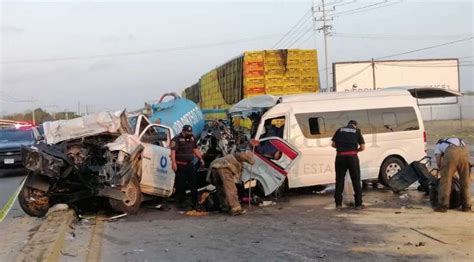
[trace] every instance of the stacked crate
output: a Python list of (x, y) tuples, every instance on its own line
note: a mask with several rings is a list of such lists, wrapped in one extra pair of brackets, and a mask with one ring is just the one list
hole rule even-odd
[(317, 50), (300, 50), (296, 49), (294, 50), (288, 50), (288, 62), (287, 66), (288, 70), (287, 75), (290, 77), (295, 77), (293, 82), (298, 82), (300, 86), (299, 93), (304, 93), (319, 92), (319, 78), (318, 73), (317, 54)]
[[(217, 71), (218, 70), (214, 69), (202, 76), (200, 80), (201, 101), (201, 105), (200, 105), (202, 109), (226, 109), (231, 106), (226, 104), (220, 91), (217, 78)], [(210, 114), (206, 114), (205, 117), (207, 120), (214, 119), (222, 119), (226, 118), (225, 114), (221, 113), (212, 113)]]
[(245, 52), (243, 62), (243, 93), (244, 97), (249, 97), (261, 95), (265, 94), (265, 88), (264, 65), (264, 51), (253, 51), (251, 52)]
[[(243, 56), (237, 57), (202, 76), (199, 82), (198, 90), (200, 93), (199, 104), (202, 109), (229, 109), (238, 99), (267, 94), (276, 95), (285, 95), (305, 93), (313, 93), (319, 91), (319, 82), (317, 56), (316, 50), (287, 49), (289, 50), (275, 50), (253, 51), (244, 52)], [(206, 119), (221, 119), (225, 118), (225, 113), (212, 113), (205, 115)], [(196, 94), (191, 90), (187, 90), (185, 96), (196, 101)], [(247, 119), (246, 121), (240, 121), (240, 126), (250, 127)]]

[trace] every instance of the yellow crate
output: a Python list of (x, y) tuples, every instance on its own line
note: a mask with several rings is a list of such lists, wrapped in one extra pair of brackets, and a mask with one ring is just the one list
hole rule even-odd
[(291, 94), (300, 93), (301, 91), (301, 85), (297, 84), (288, 84), (284, 86), (284, 90), (283, 91), (287, 94)]
[(262, 76), (262, 78), (248, 78), (244, 79), (244, 88), (248, 86), (263, 86), (265, 84), (265, 80)]
[(316, 49), (313, 49), (309, 50), (300, 50), (300, 57), (304, 59), (311, 58), (313, 58), (315, 61), (317, 58), (317, 51)]
[(317, 77), (318, 75), (318, 73), (317, 68), (302, 68), (298, 70), (302, 71), (301, 72), (301, 76), (304, 77)]
[(284, 66), (282, 61), (265, 61), (264, 66), (265, 70), (274, 69), (285, 69), (285, 66)]
[(287, 78), (290, 77), (298, 77), (302, 75), (302, 69), (298, 68), (288, 68), (286, 72), (286, 76)]
[(285, 77), (281, 76), (267, 76), (265, 79), (265, 85), (284, 85), (287, 81)]
[(287, 76), (285, 79), (285, 83), (290, 84), (300, 84), (301, 82), (301, 77), (299, 76)]
[(265, 94), (265, 86), (252, 86), (250, 87), (245, 87), (243, 91), (244, 92), (244, 96), (247, 95), (258, 95)]
[(304, 93), (308, 93), (317, 92), (319, 91), (319, 87), (317, 83), (313, 83), (315, 84), (302, 84), (301, 87), (301, 91)]
[(253, 61), (263, 61), (264, 59), (264, 51), (246, 51), (248, 52), (244, 52), (244, 62)]
[(265, 77), (270, 76), (284, 76), (286, 72), (287, 71), (281, 68), (277, 69), (266, 69), (265, 72)]
[(314, 84), (318, 82), (318, 79), (315, 77), (305, 77), (301, 78), (301, 83), (304, 84), (311, 84), (315, 83)]

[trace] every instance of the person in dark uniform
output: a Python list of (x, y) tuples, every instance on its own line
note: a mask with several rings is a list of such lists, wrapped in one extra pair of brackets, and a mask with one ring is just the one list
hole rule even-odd
[(348, 169), (349, 171), (354, 191), (355, 205), (356, 209), (360, 209), (364, 207), (362, 203), (362, 192), (360, 176), (360, 169), (358, 153), (365, 149), (365, 142), (360, 130), (357, 127), (358, 123), (354, 120), (350, 120), (347, 126), (339, 128), (335, 133), (332, 139), (332, 147), (336, 148), (337, 151), (335, 163), (336, 179), (335, 198), (336, 208), (341, 210), (342, 206), (344, 185), (346, 172)]
[(171, 153), (172, 167), (176, 174), (175, 182), (177, 205), (183, 207), (186, 196), (186, 190), (190, 188), (192, 200), (192, 208), (196, 208), (198, 196), (196, 171), (193, 165), (193, 160), (195, 155), (201, 162), (204, 167), (204, 162), (201, 151), (197, 147), (196, 140), (193, 135), (191, 125), (184, 125), (181, 133), (174, 137), (171, 143)]

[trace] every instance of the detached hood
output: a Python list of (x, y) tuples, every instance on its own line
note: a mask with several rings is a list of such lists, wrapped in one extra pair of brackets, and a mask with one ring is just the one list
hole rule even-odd
[(100, 112), (77, 118), (69, 120), (62, 120), (46, 122), (43, 124), (44, 128), (44, 136), (47, 144), (55, 144), (67, 140), (80, 138), (95, 135), (106, 132), (111, 133), (120, 133), (125, 131), (123, 130), (129, 130), (129, 128), (124, 109), (120, 111), (112, 112), (108, 111)]
[(253, 112), (260, 111), (260, 110), (270, 108), (277, 104), (277, 103), (280, 98), (279, 96), (265, 95), (260, 95), (262, 96), (257, 96), (243, 99), (239, 102), (230, 108), (229, 113), (233, 115), (239, 115), (246, 116)]

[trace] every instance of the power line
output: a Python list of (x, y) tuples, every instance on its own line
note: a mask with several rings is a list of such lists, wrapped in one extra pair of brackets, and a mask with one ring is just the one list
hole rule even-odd
[(76, 56), (56, 58), (31, 59), (3, 61), (0, 61), (0, 64), (12, 64), (33, 63), (56, 62), (67, 61), (84, 60), (88, 60), (102, 58), (109, 58), (118, 57), (133, 56), (150, 54), (167, 52), (188, 50), (192, 49), (208, 47), (212, 47), (226, 45), (231, 45), (240, 43), (244, 42), (248, 42), (266, 39), (271, 39), (279, 36), (282, 34), (271, 34), (258, 37), (249, 38), (245, 38), (229, 41), (225, 41), (214, 43), (201, 44), (195, 45), (175, 47), (166, 48), (160, 49), (147, 50), (124, 52), (108, 53), (93, 55)]
[(339, 17), (349, 15), (361, 13), (374, 10), (377, 9), (383, 8), (391, 6), (402, 3), (400, 2), (393, 2), (395, 3), (390, 3), (382, 6), (372, 7), (374, 8), (369, 8), (357, 11), (349, 12), (341, 14), (334, 14), (333, 17)]
[(309, 13), (310, 15), (311, 9), (308, 9), (304, 14), (292, 28), (286, 33), (283, 36), (280, 40), (276, 42), (272, 48), (274, 48), (278, 46), (294, 29), (303, 21), (304, 21), (305, 18)]
[[(279, 44), (283, 47), (292, 46), (288, 44), (292, 42), (301, 35), (301, 33), (303, 33), (307, 30), (303, 30), (304, 26), (309, 24), (306, 22), (312, 20), (305, 20), (305, 22), (301, 23), (293, 32), (293, 33), (289, 35), (290, 36)], [(311, 25), (312, 27), (312, 24)]]
[(377, 58), (377, 60), (382, 59), (398, 56), (408, 54), (417, 52), (431, 49), (435, 48), (449, 45), (462, 42), (469, 41), (473, 39), (474, 39), (474, 37), (470, 37), (468, 38), (461, 39), (454, 41), (448, 42), (441, 44), (430, 46), (413, 50), (395, 54), (381, 57)]
[(363, 34), (341, 33), (333, 33), (332, 36), (342, 38), (357, 38), (362, 39), (385, 40), (418, 40), (437, 40), (453, 38), (457, 39), (461, 37), (472, 36), (472, 34), (447, 35), (399, 35), (377, 34)]
[(307, 27), (307, 31), (306, 29), (303, 34), (299, 34), (301, 35), (294, 40), (296, 41), (294, 41), (289, 45), (288, 46), (288, 47), (292, 47), (294, 45), (304, 36), (312, 31), (313, 31), (313, 26), (311, 25), (308, 29)]
[(345, 10), (338, 13), (334, 13), (333, 16), (335, 16), (351, 12), (359, 10), (361, 10), (369, 8), (380, 5), (380, 4), (384, 4), (388, 2), (387, 0), (384, 0), (386, 1), (375, 3), (376, 4), (372, 4), (360, 7), (348, 10)]

